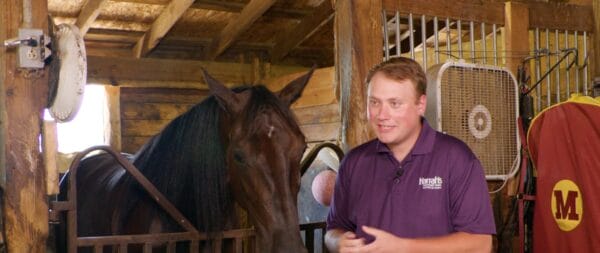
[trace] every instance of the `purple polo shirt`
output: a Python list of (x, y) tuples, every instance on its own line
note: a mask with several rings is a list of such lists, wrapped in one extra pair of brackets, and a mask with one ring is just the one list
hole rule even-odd
[[(436, 131), (423, 119), (423, 127), (416, 144), (404, 160), (400, 162), (395, 159), (387, 146), (376, 139), (363, 144), (350, 151), (342, 161), (335, 186), (333, 200), (327, 220), (327, 230), (336, 228), (348, 231), (353, 231), (360, 237), (366, 238), (369, 243), (373, 238), (362, 231), (361, 226), (366, 225), (384, 230), (401, 237), (412, 238), (440, 236), (459, 231), (477, 234), (496, 234), (495, 224), (484, 173), (480, 163), (466, 144), (456, 138)], [(397, 170), (403, 170), (402, 176), (398, 176)]]

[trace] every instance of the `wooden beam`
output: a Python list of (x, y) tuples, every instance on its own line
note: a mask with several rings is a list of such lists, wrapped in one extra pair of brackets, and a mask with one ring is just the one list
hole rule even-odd
[(366, 90), (364, 81), (369, 70), (373, 66), (381, 62), (383, 57), (382, 26), (381, 14), (382, 8), (382, 0), (363, 0), (359, 1), (345, 0), (336, 0), (335, 33), (336, 80), (340, 86), (341, 120), (341, 127), (340, 134), (342, 147), (347, 150), (368, 140), (373, 136), (365, 126), (366, 120)]
[(211, 45), (206, 53), (207, 53), (209, 60), (213, 60), (222, 53), (245, 31), (275, 3), (275, 0), (251, 0), (241, 12), (238, 18), (229, 22), (217, 37), (213, 38)]
[(519, 66), (525, 57), (529, 56), (529, 42), (528, 38), (529, 30), (529, 10), (526, 4), (514, 2), (507, 2), (505, 10), (506, 19), (505, 24), (505, 38), (506, 68), (516, 75)]
[[(42, 121), (42, 112), (47, 102), (48, 89), (47, 69), (40, 72), (30, 72), (26, 70), (18, 70), (16, 63), (16, 50), (7, 50), (3, 47), (0, 52), (0, 166), (2, 173), (0, 179), (2, 186), (2, 237), (3, 247), (6, 252), (24, 252), (39, 253), (46, 252), (47, 248), (46, 243), (49, 229), (48, 224), (48, 197), (46, 193), (46, 175), (42, 158), (39, 150)], [(24, 5), (25, 0), (13, 0), (7, 1), (1, 0), (0, 7), (0, 42), (17, 36), (19, 28), (41, 28), (47, 35), (47, 0), (31, 0)]]
[(100, 12), (101, 8), (108, 0), (87, 0), (80, 13), (75, 24), (79, 29), (82, 36), (87, 33), (91, 25), (97, 18)]
[(149, 30), (141, 38), (136, 45), (134, 49), (135, 54), (138, 58), (144, 56), (156, 46), (159, 42), (177, 21), (193, 3), (195, 0), (180, 0), (176, 1), (172, 1), (167, 5), (163, 11), (159, 16), (154, 22)]
[(446, 18), (477, 21), (493, 24), (504, 24), (504, 3), (500, 2), (475, 0), (454, 0), (450, 1), (446, 0), (430, 0), (425, 4), (420, 0), (383, 0), (383, 8), (387, 11), (393, 11), (398, 10), (402, 13), (408, 13), (410, 12), (417, 15), (437, 16), (441, 18)]
[(330, 1), (323, 1), (320, 5), (315, 8), (314, 12), (306, 17), (295, 27), (284, 33), (282, 33), (277, 38), (271, 54), (271, 59), (273, 62), (277, 62), (287, 55), (292, 49), (299, 45), (333, 18), (334, 12)]
[[(133, 58), (106, 57), (88, 56), (88, 83), (108, 84), (117, 85), (121, 87), (150, 87), (207, 89), (202, 75), (201, 68), (205, 68), (208, 72), (218, 80), (230, 86), (248, 83), (252, 80), (252, 65), (248, 64), (198, 61), (165, 59), (143, 58), (139, 59)], [(293, 66), (274, 65), (265, 73), (267, 77), (276, 76), (304, 71), (308, 68)]]
[[(214, 0), (196, 0), (190, 8), (211, 10), (227, 12), (241, 12), (246, 5), (245, 3), (241, 2), (230, 2)], [(264, 15), (270, 17), (281, 18), (302, 19), (311, 12), (310, 10), (300, 9), (293, 9), (282, 7), (273, 6), (269, 10), (264, 13)], [(160, 5), (164, 5), (168, 4), (172, 0), (111, 0), (117, 2), (125, 2), (138, 3)]]
[(593, 32), (594, 28), (593, 9), (591, 6), (587, 6), (567, 4), (540, 2), (528, 2), (527, 6), (529, 10), (529, 28), (544, 28), (564, 30), (572, 30)]

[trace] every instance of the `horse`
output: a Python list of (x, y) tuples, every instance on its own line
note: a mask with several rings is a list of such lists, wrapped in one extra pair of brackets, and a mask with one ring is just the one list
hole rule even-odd
[[(262, 85), (247, 86), (230, 90), (203, 70), (211, 95), (172, 121), (159, 133), (151, 138), (142, 148), (129, 158), (133, 164), (193, 225), (197, 230), (213, 235), (237, 227), (236, 204), (247, 212), (249, 221), (254, 225), (259, 252), (307, 253), (300, 236), (297, 206), (297, 197), (300, 185), (300, 162), (307, 145), (290, 107), (300, 96), (312, 74), (313, 70), (290, 82), (279, 92), (273, 93)], [(177, 222), (173, 221), (124, 169), (113, 157), (106, 153), (102, 153), (84, 158), (79, 164), (75, 174), (77, 189), (77, 236), (123, 235), (172, 232), (183, 231)], [(68, 183), (61, 183), (61, 198), (63, 199)]]

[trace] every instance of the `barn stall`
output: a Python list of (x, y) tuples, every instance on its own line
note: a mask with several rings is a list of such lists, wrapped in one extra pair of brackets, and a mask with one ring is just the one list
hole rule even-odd
[[(155, 0), (33, 1), (2, 1), (2, 25), (0, 36), (3, 41), (16, 37), (18, 28), (39, 28), (47, 33), (48, 21), (45, 17), (48, 12), (55, 24), (74, 23), (84, 36), (87, 55), (88, 83), (105, 84), (109, 93), (110, 131), (110, 146), (118, 151), (133, 152), (150, 136), (156, 133), (169, 121), (208, 93), (201, 75), (200, 66), (229, 85), (265, 83), (273, 90), (279, 89), (276, 84), (316, 65), (318, 69), (303, 96), (293, 107), (309, 143), (332, 142), (348, 149), (372, 137), (365, 126), (364, 76), (371, 66), (390, 56), (401, 55), (413, 57), (427, 67), (458, 57), (470, 63), (506, 67), (519, 83), (529, 77), (528, 86), (538, 83), (531, 92), (531, 117), (553, 104), (566, 100), (571, 93), (592, 94), (595, 77), (599, 76), (597, 41), (599, 4), (595, 1), (430, 1), (427, 5), (417, 1), (297, 1), (293, 3), (273, 1), (169, 1)], [(17, 68), (16, 50), (6, 50), (1, 52), (3, 117), (3, 206), (5, 245), (9, 251), (45, 252), (45, 241), (48, 234), (48, 194), (55, 194), (54, 183), (45, 183), (52, 175), (41, 168), (52, 167), (50, 148), (40, 153), (38, 136), (52, 125), (42, 128), (41, 110), (47, 105), (48, 70)], [(499, 226), (510, 216), (518, 184), (512, 166), (502, 173), (509, 176), (489, 180), (490, 190), (500, 190), (492, 197)]]

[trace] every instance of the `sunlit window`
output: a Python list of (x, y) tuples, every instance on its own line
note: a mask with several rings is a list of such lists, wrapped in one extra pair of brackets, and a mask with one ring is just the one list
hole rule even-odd
[[(107, 145), (108, 141), (105, 136), (105, 129), (108, 125), (108, 113), (106, 93), (103, 85), (86, 85), (82, 104), (76, 116), (72, 121), (64, 123), (57, 123), (58, 151), (62, 153), (69, 153), (81, 151), (92, 146), (101, 145)], [(48, 112), (46, 118), (51, 118)]]

